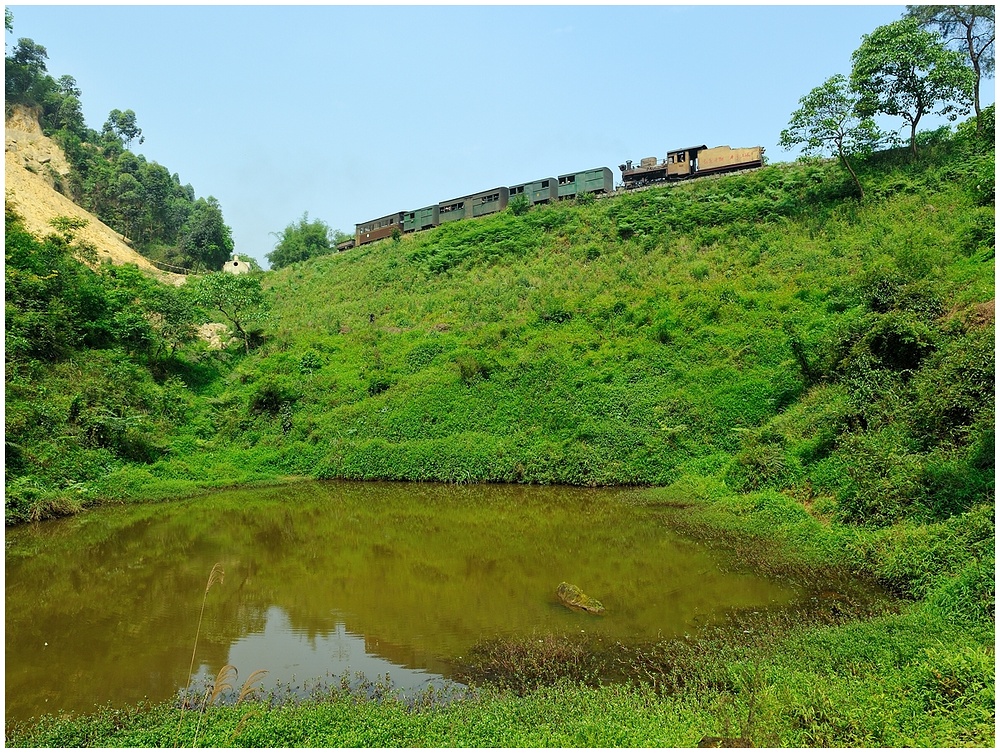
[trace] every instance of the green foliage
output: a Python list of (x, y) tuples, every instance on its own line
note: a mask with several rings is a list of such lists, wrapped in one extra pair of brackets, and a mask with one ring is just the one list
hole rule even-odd
[(982, 427), (992, 422), (993, 416), (995, 374), (995, 346), (992, 330), (977, 327), (964, 336), (953, 338), (929, 359), (926, 365), (913, 380), (912, 425), (918, 436), (929, 446), (945, 443), (961, 446), (968, 445), (969, 436), (978, 422)]
[(530, 204), (527, 198), (521, 194), (511, 198), (508, 204), (508, 210), (516, 216), (521, 216), (527, 213), (530, 208)]
[(132, 141), (138, 138), (138, 143), (143, 143), (144, 139), (141, 135), (141, 130), (137, 125), (135, 112), (131, 110), (121, 111), (117, 109), (113, 109), (110, 114), (102, 129), (102, 135), (119, 140), (126, 150), (129, 149)]
[(946, 44), (967, 56), (975, 76), (974, 89), (975, 125), (977, 133), (982, 134), (986, 129), (993, 130), (993, 126), (983, 115), (980, 106), (980, 90), (982, 79), (992, 76), (995, 68), (995, 8), (991, 5), (980, 6), (976, 5), (907, 5), (906, 17), (913, 19), (923, 27), (937, 30)]
[(49, 224), (57, 230), (67, 236), (71, 239), (74, 231), (84, 228), (88, 224), (88, 220), (77, 217), (58, 216), (50, 219)]
[(179, 251), (182, 256), (183, 266), (200, 271), (219, 271), (232, 255), (234, 246), (231, 235), (231, 230), (224, 222), (220, 206), (214, 196), (207, 199), (199, 199), (195, 201), (180, 232)]
[(481, 362), (479, 357), (473, 354), (461, 354), (456, 357), (456, 362), (461, 380), (466, 384), (470, 385), (479, 380), (484, 380), (489, 378), (490, 374), (490, 367)]
[(838, 74), (830, 78), (822, 85), (814, 89), (800, 100), (800, 108), (792, 113), (788, 128), (781, 132), (779, 143), (786, 150), (804, 144), (803, 155), (821, 154), (828, 151), (837, 155), (842, 166), (849, 172), (863, 200), (864, 189), (850, 161), (851, 156), (866, 156), (872, 153), (885, 138), (872, 119), (859, 117), (856, 113), (858, 103), (857, 96), (852, 96), (846, 77)]
[(194, 340), (194, 313), (180, 291), (144, 277), (135, 267), (103, 267), (94, 272), (73, 258), (74, 248), (64, 236), (52, 235), (40, 242), (27, 233), (11, 205), (6, 206), (5, 269), (6, 362), (5, 463), (8, 481), (4, 505), (8, 522), (35, 519), (74, 508), (94, 495), (93, 488), (110, 469), (129, 463), (150, 464), (165, 454), (164, 434), (190, 418), (191, 397), (175, 375), (188, 370), (182, 357)]
[(727, 474), (727, 481), (735, 489), (742, 492), (758, 491), (766, 487), (783, 488), (790, 484), (791, 474), (780, 435), (762, 435), (744, 434), (741, 449), (733, 458), (733, 463)]
[(522, 217), (504, 215), (473, 220), (463, 220), (449, 223), (437, 229), (433, 235), (433, 242), (428, 238), (418, 245), (409, 255), (409, 260), (429, 274), (439, 275), (467, 261), (496, 261), (507, 257), (533, 254), (540, 246), (543, 237), (531, 224), (532, 215)]
[(98, 275), (74, 260), (65, 240), (52, 236), (43, 243), (37, 242), (23, 227), (7, 204), (5, 230), (6, 270), (5, 279), (5, 358), (9, 363), (31, 359), (51, 361), (63, 358), (80, 345), (99, 347), (109, 343), (108, 301)]
[(259, 331), (257, 327), (267, 320), (269, 308), (268, 298), (263, 291), (259, 277), (252, 275), (234, 275), (223, 272), (217, 272), (198, 277), (189, 288), (191, 300), (196, 304), (212, 312), (221, 314), (233, 327), (237, 335), (243, 342), (247, 354), (249, 354), (252, 340)]
[(267, 256), (273, 270), (278, 269), (294, 263), (332, 253), (342, 234), (330, 228), (327, 224), (320, 220), (309, 221), (307, 212), (295, 223), (289, 224), (281, 233), (277, 234), (278, 241), (274, 249)]
[(861, 97), (857, 109), (860, 115), (869, 116), (879, 113), (901, 117), (910, 127), (910, 143), (913, 156), (917, 153), (916, 133), (919, 122), (924, 114), (933, 112), (953, 120), (966, 113), (972, 103), (975, 77), (971, 69), (964, 65), (961, 54), (947, 49), (934, 34), (921, 29), (916, 21), (906, 18), (877, 29), (862, 38), (862, 44), (852, 55), (851, 85)]

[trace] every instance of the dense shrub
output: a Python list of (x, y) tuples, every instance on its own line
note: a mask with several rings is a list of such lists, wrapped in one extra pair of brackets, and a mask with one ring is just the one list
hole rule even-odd
[(35, 518), (77, 506), (110, 470), (125, 463), (152, 464), (167, 453), (166, 435), (191, 418), (191, 395), (181, 388), (179, 375), (193, 372), (181, 355), (194, 338), (193, 310), (175, 289), (150, 280), (133, 267), (102, 267), (94, 271), (73, 258), (78, 249), (61, 235), (38, 240), (27, 233), (12, 206), (6, 206), (6, 316), (5, 433), (7, 485), (6, 512), (8, 521)]
[(978, 417), (992, 418), (995, 395), (995, 349), (993, 328), (977, 328), (965, 336), (956, 337), (942, 347), (913, 380), (914, 399), (911, 408), (911, 422), (918, 436), (929, 446), (942, 442), (965, 444), (971, 427)]
[(727, 473), (727, 482), (736, 490), (742, 492), (754, 492), (768, 487), (783, 488), (791, 482), (791, 473), (783, 444), (780, 437), (745, 435), (739, 452), (734, 456), (733, 461)]

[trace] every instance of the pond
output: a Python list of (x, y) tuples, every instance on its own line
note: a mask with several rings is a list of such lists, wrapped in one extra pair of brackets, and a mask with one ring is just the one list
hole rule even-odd
[[(495, 638), (587, 633), (629, 642), (679, 636), (737, 609), (779, 606), (804, 597), (792, 587), (734, 569), (724, 555), (669, 531), (662, 511), (643, 504), (636, 490), (514, 486), (366, 483), (304, 483), (281, 487), (238, 490), (172, 502), (98, 508), (67, 519), (9, 530), (6, 535), (6, 713), (8, 721), (56, 712), (85, 713), (99, 705), (168, 700), (186, 686), (197, 634), (195, 672), (207, 678), (229, 663), (240, 671), (236, 688), (255, 670), (268, 670), (262, 687), (295, 686), (320, 677), (362, 672), (369, 679), (388, 676), (397, 688), (419, 689), (453, 679), (459, 661), (478, 641)], [(560, 603), (555, 590), (565, 580), (605, 605), (602, 616), (571, 610)], [(205, 589), (215, 563), (225, 572), (223, 581)]]

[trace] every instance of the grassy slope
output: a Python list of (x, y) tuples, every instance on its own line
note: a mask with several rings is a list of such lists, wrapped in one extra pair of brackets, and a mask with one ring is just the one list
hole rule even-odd
[[(908, 285), (931, 284), (954, 322), (968, 321), (993, 295), (992, 257), (969, 239), (982, 219), (961, 180), (946, 181), (940, 163), (909, 177), (899, 166), (875, 172), (874, 201), (862, 207), (838, 197), (848, 189), (831, 166), (776, 166), (751, 174), (664, 188), (581, 206), (558, 206), (466, 222), (286, 268), (269, 276), (276, 330), (266, 346), (214, 388), (212, 419), (223, 451), (193, 454), (194, 442), (179, 438), (172, 458), (123, 481), (125, 490), (156, 478), (199, 479), (211, 474), (232, 481), (283, 474), (328, 477), (559, 482), (582, 484), (669, 484), (689, 472), (722, 475), (751, 432), (780, 417), (789, 443), (805, 443), (816, 419), (854, 410), (837, 379), (807, 380), (792, 344), (819, 370), (840, 333), (866, 314), (855, 283), (865, 270), (887, 270)], [(804, 479), (802, 464), (790, 456), (789, 486)]]
[[(657, 698), (609, 689), (542, 691), (526, 699), (499, 698), (413, 718), (392, 707), (342, 706), (269, 714), (234, 737), (240, 715), (221, 712), (203, 734), (250, 744), (612, 745), (691, 745), (702, 735), (735, 733), (754, 704), (753, 740), (762, 745), (992, 745), (993, 545), (992, 482), (993, 207), (976, 187), (993, 163), (943, 145), (914, 166), (886, 154), (867, 165), (863, 174), (871, 199), (859, 207), (835, 166), (781, 165), (748, 174), (679, 185), (577, 206), (561, 205), (454, 225), (294, 266), (270, 275), (275, 327), (264, 347), (198, 395), (165, 460), (109, 473), (100, 496), (141, 496), (281, 476), (654, 484), (653, 501), (696, 503), (678, 514), (680, 525), (776, 540), (775, 560), (840, 564), (873, 573), (900, 594), (920, 599), (902, 614), (834, 628), (807, 628), (761, 645), (723, 650), (680, 696)], [(132, 745), (150, 717), (115, 727), (104, 718), (48, 728), (25, 742), (60, 744), (103, 729), (91, 742)]]

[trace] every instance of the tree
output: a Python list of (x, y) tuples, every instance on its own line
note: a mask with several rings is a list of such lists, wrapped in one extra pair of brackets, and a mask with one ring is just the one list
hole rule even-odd
[(136, 113), (130, 109), (123, 112), (117, 109), (113, 109), (103, 127), (102, 132), (105, 136), (111, 136), (119, 140), (126, 149), (130, 148), (131, 142), (137, 138), (139, 144), (143, 144), (142, 130), (137, 126)]
[(109, 297), (116, 312), (113, 322), (119, 341), (147, 354), (150, 365), (162, 363), (165, 357), (172, 358), (180, 348), (196, 339), (195, 312), (190, 296), (180, 289), (153, 280), (133, 265), (107, 265), (101, 269), (101, 274), (107, 285)]
[(224, 224), (222, 212), (217, 200), (211, 196), (206, 199), (197, 199), (182, 231), (180, 243), (181, 251), (193, 267), (202, 266), (212, 270), (219, 270), (231, 256), (234, 246), (230, 228)]
[(333, 230), (324, 222), (318, 219), (309, 222), (307, 211), (297, 222), (289, 225), (280, 233), (273, 233), (279, 239), (272, 252), (266, 255), (273, 269), (278, 269), (294, 263), (327, 254), (332, 253), (339, 233)]
[(880, 27), (862, 38), (862, 44), (852, 55), (851, 87), (859, 94), (858, 114), (865, 118), (879, 113), (901, 117), (910, 127), (910, 143), (912, 154), (916, 157), (916, 131), (922, 116), (933, 112), (952, 120), (968, 112), (972, 97), (974, 75), (959, 53), (947, 49), (937, 36), (921, 29), (913, 19), (905, 19)]
[(800, 99), (800, 108), (792, 113), (788, 128), (781, 132), (779, 144), (787, 150), (803, 143), (803, 154), (813, 154), (831, 151), (836, 153), (842, 166), (848, 171), (857, 187), (862, 201), (864, 197), (863, 187), (849, 160), (850, 156), (867, 154), (874, 150), (885, 137), (870, 117), (859, 117), (856, 113), (858, 98), (851, 91), (847, 78), (838, 73)]
[(138, 224), (144, 210), (145, 197), (142, 185), (132, 173), (124, 172), (119, 174), (113, 188), (116, 207), (117, 221), (117, 228), (126, 238), (135, 239)]
[(140, 236), (144, 241), (155, 238), (165, 240), (170, 230), (170, 200), (176, 187), (167, 169), (156, 163), (141, 162), (138, 178), (144, 190), (144, 207), (143, 228)]
[(67, 75), (61, 75), (57, 82), (58, 92), (64, 96), (71, 96), (79, 99), (82, 95), (82, 91), (80, 90), (74, 77)]
[(19, 102), (40, 103), (46, 93), (55, 83), (47, 73), (46, 62), (48, 55), (44, 47), (27, 38), (20, 38), (10, 56), (5, 57), (5, 96), (7, 100)]
[(229, 321), (237, 335), (242, 339), (247, 355), (250, 351), (251, 326), (266, 320), (269, 306), (259, 279), (256, 275), (234, 275), (224, 272), (216, 272), (198, 277), (190, 287), (190, 294), (197, 305), (219, 312)]
[(62, 98), (55, 113), (55, 123), (57, 128), (66, 130), (82, 139), (86, 137), (87, 131), (82, 110), (82, 105), (78, 97), (69, 95)]
[(980, 89), (982, 77), (992, 77), (995, 64), (995, 6), (923, 5), (908, 5), (905, 15), (925, 28), (936, 28), (948, 44), (967, 53), (973, 71), (975, 75), (973, 101), (977, 122), (977, 133), (981, 133), (983, 128), (981, 121)]

